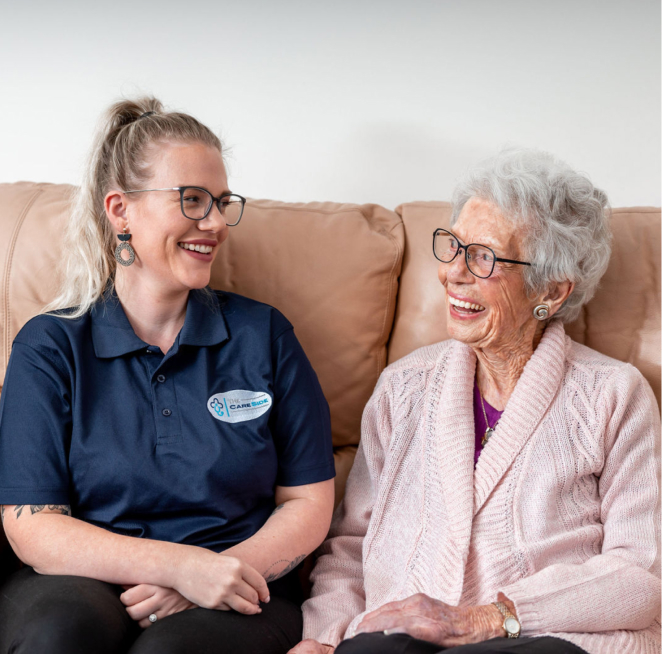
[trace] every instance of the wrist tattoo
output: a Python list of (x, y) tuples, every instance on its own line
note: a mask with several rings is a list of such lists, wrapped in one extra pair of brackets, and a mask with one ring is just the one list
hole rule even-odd
[[(267, 584), (284, 576), (290, 572), (300, 564), (304, 560), (306, 555), (303, 554), (298, 556), (293, 561), (281, 560), (277, 561), (268, 568), (263, 575)], [(288, 564), (279, 572), (269, 573), (269, 570), (282, 563)]]

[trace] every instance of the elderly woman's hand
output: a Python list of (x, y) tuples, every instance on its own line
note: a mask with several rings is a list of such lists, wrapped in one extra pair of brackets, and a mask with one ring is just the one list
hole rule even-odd
[(138, 623), (140, 627), (145, 628), (150, 626), (149, 615), (154, 614), (160, 619), (169, 615), (196, 607), (197, 606), (188, 600), (175, 590), (151, 584), (142, 584), (131, 587), (125, 586), (125, 591), (120, 597), (130, 617)]
[(446, 647), (450, 647), (487, 640), (496, 637), (505, 635), (503, 628), (503, 618), (497, 608), (493, 605), (470, 607), (460, 607), (452, 606), (423, 594), (419, 593), (403, 600), (389, 603), (366, 615), (358, 626), (355, 633), (385, 631), (389, 634), (394, 633), (405, 633), (415, 638), (431, 642)]
[(325, 645), (311, 639), (306, 639), (297, 644), (295, 647), (289, 650), (287, 654), (333, 654), (335, 648), (329, 645)]

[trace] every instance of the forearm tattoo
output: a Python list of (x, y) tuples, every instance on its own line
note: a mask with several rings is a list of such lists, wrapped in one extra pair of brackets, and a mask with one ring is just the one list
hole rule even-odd
[[(283, 560), (279, 560), (272, 564), (263, 575), (267, 584), (286, 575), (299, 565), (304, 559), (306, 555), (302, 554), (291, 561)], [(269, 570), (282, 563), (288, 564), (279, 572), (270, 573)]]
[(272, 511), (271, 516), (275, 515), (276, 513), (284, 507), (284, 503), (274, 507), (276, 508)]
[[(31, 515), (33, 515), (46, 509), (50, 512), (58, 513), (64, 515), (71, 516), (71, 509), (69, 505), (15, 505), (14, 510), (17, 520), (21, 515), (25, 506), (29, 506)], [(4, 520), (4, 504), (3, 506), (2, 514)]]

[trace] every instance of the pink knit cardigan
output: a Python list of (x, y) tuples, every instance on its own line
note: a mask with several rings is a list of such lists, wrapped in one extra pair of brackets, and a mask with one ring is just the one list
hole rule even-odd
[(477, 358), (467, 345), (451, 340), (420, 349), (385, 369), (363, 415), (361, 443), (347, 484), (345, 498), (336, 512), (328, 539), (321, 547), (313, 575), (312, 597), (304, 605), (304, 637), (335, 645), (353, 634), (364, 613), (420, 592), (454, 605), (480, 605), (495, 601), (499, 590), (514, 602), (524, 636), (553, 635), (571, 641), (592, 654), (660, 654), (659, 413), (650, 385), (634, 367), (607, 357), (568, 339), (559, 320), (551, 322), (516, 386), (492, 439), (487, 443), (474, 470), (473, 383)]

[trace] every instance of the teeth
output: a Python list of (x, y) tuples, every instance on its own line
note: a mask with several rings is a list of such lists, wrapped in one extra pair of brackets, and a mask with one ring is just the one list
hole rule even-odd
[(207, 254), (212, 252), (213, 247), (208, 245), (203, 245), (191, 244), (183, 242), (179, 242), (178, 246), (185, 249)]
[(483, 310), (485, 308), (481, 305), (458, 300), (449, 295), (448, 298), (450, 303), (455, 306), (462, 308), (466, 308), (478, 311)]

